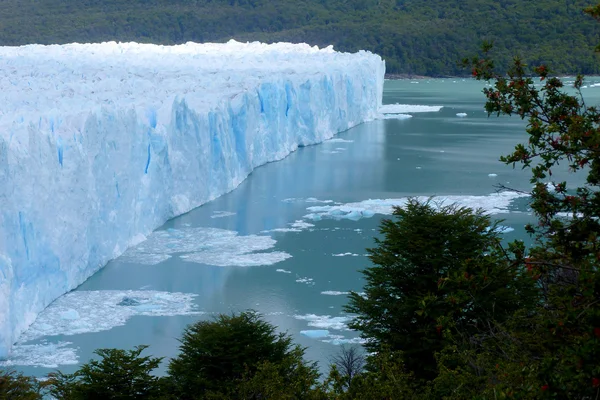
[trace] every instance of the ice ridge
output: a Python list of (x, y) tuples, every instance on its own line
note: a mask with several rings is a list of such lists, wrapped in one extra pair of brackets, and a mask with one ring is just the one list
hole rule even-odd
[(127, 43), (77, 44), (45, 46), (0, 47), (0, 199), (0, 358), (6, 356), (20, 335), (53, 300), (81, 284), (88, 277), (172, 217), (182, 214), (237, 187), (255, 167), (283, 158), (299, 146), (318, 143), (364, 121), (376, 118), (381, 104), (385, 67), (380, 57), (367, 52), (347, 54), (305, 45), (230, 42), (225, 44), (190, 44), (167, 46)]

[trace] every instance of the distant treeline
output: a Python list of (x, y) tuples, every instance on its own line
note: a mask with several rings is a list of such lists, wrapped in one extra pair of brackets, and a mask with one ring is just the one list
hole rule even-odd
[(594, 1), (580, 0), (273, 0), (1, 0), (0, 5), (0, 45), (18, 45), (34, 43), (50, 44), (71, 42), (132, 41), (172, 44), (188, 42), (226, 41), (232, 38), (244, 41), (258, 40), (267, 42), (280, 41), (303, 42), (321, 46), (333, 44), (336, 49), (344, 51), (370, 50), (384, 56), (390, 73), (436, 76), (468, 74), (458, 64), (459, 60), (477, 52), (482, 40), (495, 40), (495, 60), (500, 67), (508, 65), (516, 52), (532, 64), (549, 63), (557, 73), (572, 73), (599, 74), (600, 66), (592, 50), (598, 38), (598, 25), (582, 11)]

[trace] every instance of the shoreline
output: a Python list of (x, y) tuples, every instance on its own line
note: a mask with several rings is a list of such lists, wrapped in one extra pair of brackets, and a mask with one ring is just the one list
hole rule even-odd
[[(412, 74), (396, 73), (386, 73), (383, 79), (390, 80), (412, 80), (435, 79), (475, 79), (470, 75), (452, 76), (448, 75), (434, 76), (428, 76)], [(560, 74), (555, 76), (559, 78), (570, 78), (575, 79), (577, 76), (577, 74)], [(600, 78), (600, 75), (583, 75), (584, 79), (589, 78)]]

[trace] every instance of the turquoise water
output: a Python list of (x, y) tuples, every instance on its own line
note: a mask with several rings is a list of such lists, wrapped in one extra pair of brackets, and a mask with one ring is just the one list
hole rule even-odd
[[(39, 337), (29, 343), (39, 346), (28, 348), (30, 365), (44, 354), (46, 367), (56, 363), (64, 372), (73, 372), (78, 366), (60, 363), (89, 360), (94, 349), (106, 347), (130, 348), (139, 344), (150, 345), (149, 353), (168, 359), (177, 353), (178, 338), (186, 325), (218, 314), (254, 309), (264, 314), (266, 319), (291, 334), (296, 342), (307, 348), (306, 357), (325, 366), (340, 343), (356, 341), (357, 333), (345, 330), (346, 314), (341, 310), (346, 301), (345, 294), (330, 295), (322, 292), (360, 291), (363, 284), (360, 269), (370, 265), (364, 250), (372, 246), (382, 214), (360, 219), (310, 219), (308, 207), (412, 196), (481, 195), (483, 207), (499, 183), (521, 191), (530, 188), (528, 173), (499, 163), (498, 156), (509, 153), (516, 143), (525, 140), (524, 123), (516, 118), (488, 118), (483, 109), (482, 83), (468, 80), (422, 80), (417, 83), (403, 81), (386, 81), (383, 103), (444, 106), (439, 112), (416, 113), (409, 119), (378, 120), (363, 124), (337, 136), (338, 140), (300, 149), (285, 159), (259, 168), (234, 191), (165, 224), (160, 230), (183, 239), (153, 248), (154, 253), (169, 253), (170, 257), (152, 265), (141, 262), (139, 255), (116, 259), (78, 288), (75, 294), (98, 291), (87, 306), (104, 310), (97, 321), (86, 321), (93, 327), (106, 324), (102, 331), (86, 333), (85, 324), (79, 324), (81, 333)], [(183, 312), (184, 306), (175, 305), (168, 316), (131, 315), (110, 323), (118, 309), (113, 298), (128, 290), (190, 293), (196, 296), (184, 303), (200, 313)], [(276, 240), (273, 247), (259, 245), (268, 254), (278, 252), (288, 258), (275, 263), (277, 257), (266, 256), (265, 266), (222, 266), (238, 256), (240, 246), (251, 246), (266, 237)], [(526, 199), (518, 199), (510, 205), (511, 212), (495, 216), (505, 220), (502, 224), (515, 230), (504, 234), (507, 240), (526, 239), (522, 226), (530, 219)], [(51, 321), (75, 321), (87, 311), (73, 303), (73, 310), (49, 317)], [(187, 262), (180, 256), (210, 248), (214, 250), (208, 263)], [(53, 368), (29, 365), (17, 367), (29, 374), (42, 376)], [(600, 88), (589, 88), (589, 101), (600, 101)], [(288, 230), (294, 221), (303, 221), (296, 232)], [(56, 350), (51, 346), (60, 342), (68, 342)], [(224, 231), (236, 231), (239, 237), (234, 237)], [(205, 232), (217, 233), (217, 241)], [(153, 304), (142, 310), (152, 313)], [(184, 239), (181, 232), (193, 232)], [(250, 234), (251, 243), (242, 242)], [(463, 119), (456, 113), (468, 113)], [(272, 232), (284, 228), (288, 231)]]

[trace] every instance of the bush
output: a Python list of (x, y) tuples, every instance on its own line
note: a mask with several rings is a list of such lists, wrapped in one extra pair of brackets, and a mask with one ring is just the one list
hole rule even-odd
[(180, 399), (196, 399), (205, 396), (230, 396), (242, 398), (264, 398), (261, 391), (266, 391), (266, 397), (272, 398), (274, 390), (286, 390), (300, 394), (316, 383), (318, 373), (315, 364), (308, 364), (303, 361), (304, 349), (293, 345), (291, 337), (284, 333), (276, 334), (274, 326), (262, 320), (257, 313), (250, 311), (235, 315), (220, 315), (213, 321), (201, 321), (186, 328), (182, 337), (179, 356), (171, 360), (169, 367), (169, 374), (174, 392)]
[(48, 374), (50, 378), (46, 384), (49, 394), (61, 400), (89, 400), (146, 399), (158, 399), (161, 395), (161, 380), (150, 373), (159, 366), (161, 359), (157, 358), (140, 356), (142, 352), (147, 346), (138, 346), (133, 350), (101, 349), (94, 352), (102, 359), (90, 361), (73, 374), (64, 374), (60, 372)]

